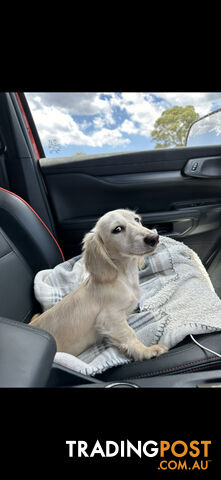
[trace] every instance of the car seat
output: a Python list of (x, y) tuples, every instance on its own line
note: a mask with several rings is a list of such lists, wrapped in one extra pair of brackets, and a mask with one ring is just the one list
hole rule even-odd
[[(6, 338), (10, 329), (13, 339), (13, 344), (19, 351), (19, 335), (23, 327), (26, 337), (30, 334), (41, 336), (50, 348), (46, 355), (45, 347), (26, 353), (30, 356), (42, 356), (40, 363), (34, 371), (29, 372), (29, 382), (24, 383), (26, 387), (32, 385), (31, 375), (37, 375), (39, 383), (39, 374), (47, 363), (48, 374), (41, 379), (40, 384), (50, 386), (71, 386), (96, 382), (112, 382), (125, 381), (195, 371), (220, 368), (221, 360), (218, 356), (206, 352), (191, 341), (189, 336), (184, 341), (162, 356), (148, 360), (131, 362), (125, 365), (113, 367), (98, 375), (94, 378), (82, 375), (70, 369), (53, 362), (56, 351), (55, 341), (48, 333), (28, 325), (33, 315), (41, 309), (34, 297), (33, 286), (33, 281), (36, 273), (41, 270), (51, 268), (64, 261), (64, 256), (57, 241), (49, 229), (39, 216), (28, 203), (18, 196), (7, 190), (0, 188), (0, 317), (1, 343), (6, 353), (7, 345)], [(210, 333), (212, 334), (198, 335), (201, 343), (221, 354), (221, 333)], [(0, 374), (0, 386), (2, 385), (1, 377), (12, 376), (12, 387), (15, 379), (13, 363), (10, 364), (10, 370), (4, 371), (4, 363), (1, 362)], [(26, 357), (23, 350), (22, 357), (24, 362)]]

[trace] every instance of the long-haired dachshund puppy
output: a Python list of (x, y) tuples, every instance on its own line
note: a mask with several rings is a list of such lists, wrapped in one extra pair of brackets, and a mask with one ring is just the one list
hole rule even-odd
[(138, 340), (134, 331), (127, 323), (127, 317), (137, 306), (141, 293), (139, 286), (138, 266), (146, 255), (152, 254), (158, 243), (158, 235), (141, 225), (141, 219), (135, 212), (124, 209), (118, 209), (107, 213), (99, 219), (94, 228), (85, 235), (83, 242), (83, 257), (89, 276), (77, 289), (69, 294), (51, 308), (39, 316), (32, 319), (31, 324), (47, 331), (53, 335), (56, 341), (58, 351), (66, 352), (77, 356), (94, 343), (101, 341), (104, 337), (128, 356), (136, 360), (148, 359), (166, 352), (167, 348), (163, 345), (158, 344), (147, 347)]

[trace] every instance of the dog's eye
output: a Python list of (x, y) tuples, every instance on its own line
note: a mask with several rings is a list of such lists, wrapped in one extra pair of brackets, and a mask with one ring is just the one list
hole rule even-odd
[(123, 229), (123, 227), (122, 226), (118, 226), (112, 231), (112, 233), (116, 234), (121, 232)]
[(135, 217), (134, 220), (139, 223), (140, 223), (140, 221), (139, 217)]

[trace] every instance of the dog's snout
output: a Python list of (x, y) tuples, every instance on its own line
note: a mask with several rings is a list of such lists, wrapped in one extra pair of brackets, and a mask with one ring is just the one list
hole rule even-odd
[(156, 246), (157, 242), (158, 244), (159, 239), (159, 235), (157, 234), (153, 234), (151, 235), (147, 235), (144, 237), (144, 241), (146, 244), (151, 246), (152, 247)]

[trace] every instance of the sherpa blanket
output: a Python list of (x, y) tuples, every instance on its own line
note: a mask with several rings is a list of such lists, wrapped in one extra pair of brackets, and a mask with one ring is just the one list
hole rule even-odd
[[(135, 331), (138, 339), (147, 346), (159, 343), (166, 345), (169, 349), (181, 341), (189, 334), (200, 334), (221, 330), (221, 301), (215, 292), (209, 277), (197, 254), (184, 244), (168, 237), (160, 236), (157, 250), (150, 256), (146, 257), (144, 267), (139, 274), (142, 293), (138, 309), (128, 317), (128, 323)], [(83, 282), (88, 275), (81, 255), (58, 265), (54, 268), (41, 271), (35, 276), (34, 285), (35, 296), (42, 306), (43, 311), (51, 307)], [(111, 346), (105, 340), (100, 344), (93, 345), (77, 357), (64, 352), (56, 352), (54, 362), (84, 374), (95, 375), (102, 372), (111, 367), (131, 362), (132, 361), (115, 347)]]

